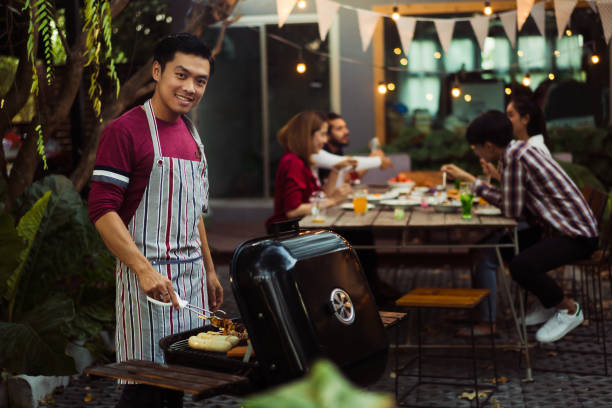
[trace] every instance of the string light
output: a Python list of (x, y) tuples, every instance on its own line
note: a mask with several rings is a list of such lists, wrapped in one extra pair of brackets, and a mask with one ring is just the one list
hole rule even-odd
[(379, 94), (383, 95), (387, 93), (387, 87), (385, 83), (381, 81), (378, 85), (377, 88)]
[(510, 87), (506, 87), (504, 90), (505, 94), (507, 95), (511, 95), (512, 93), (512, 91)]
[(387, 84), (387, 89), (390, 91), (394, 91), (396, 88), (395, 84), (391, 82)]
[(557, 57), (559, 57), (561, 54), (559, 50), (554, 50), (554, 55)]
[(490, 1), (485, 1), (484, 4), (483, 14), (487, 16), (491, 16), (493, 12), (493, 10), (491, 6)]
[(400, 16), (398, 7), (396, 4), (393, 8), (393, 10), (391, 18), (395, 21), (397, 21), (398, 20)]
[(307, 2), (304, 0), (299, 0), (297, 3), (298, 8), (303, 9), (305, 9), (307, 6)]
[(555, 78), (555, 77), (554, 73), (549, 73), (548, 75), (548, 79), (550, 80), (554, 80)]
[(433, 99), (433, 94), (429, 93), (426, 94), (426, 98), (428, 101), (432, 101)]
[(518, 50), (517, 53), (517, 54), (519, 57), (523, 57), (524, 53), (522, 50)]
[(591, 63), (594, 64), (598, 64), (600, 62), (600, 58), (597, 54), (593, 54), (591, 57)]
[(566, 36), (571, 37), (573, 34), (572, 30), (568, 28), (565, 32)]
[(302, 50), (300, 49), (298, 58), (298, 62), (296, 66), (296, 71), (300, 74), (306, 73), (307, 67), (304, 60), (303, 61)]
[(399, 47), (395, 47), (393, 52), (395, 53), (393, 54), (400, 55), (402, 51)]
[(473, 97), (469, 94), (465, 94), (464, 96), (464, 100), (469, 103), (470, 101), (471, 103), (472, 98)]
[(439, 51), (435, 51), (437, 52), (434, 52), (434, 58), (436, 59), (440, 59), (442, 55)]
[(453, 84), (453, 86), (451, 90), (451, 94), (454, 98), (458, 98), (461, 94), (461, 88), (460, 90), (459, 83), (457, 77), (455, 77)]
[(408, 65), (408, 59), (404, 57), (405, 58), (401, 58), (400, 60), (400, 64), (404, 66)]
[(524, 77), (523, 77), (521, 82), (525, 87), (529, 87), (531, 84), (531, 78), (529, 72), (527, 72)]

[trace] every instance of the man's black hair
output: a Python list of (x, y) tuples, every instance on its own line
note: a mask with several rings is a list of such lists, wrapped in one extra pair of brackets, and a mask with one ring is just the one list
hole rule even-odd
[(211, 51), (199, 37), (189, 33), (179, 33), (175, 34), (171, 34), (163, 38), (156, 46), (154, 52), (154, 61), (157, 61), (161, 65), (162, 71), (164, 70), (166, 63), (173, 60), (177, 51), (185, 54), (198, 56), (208, 60), (210, 64), (210, 68), (209, 77), (212, 77), (214, 70), (214, 60)]
[(334, 112), (328, 112), (326, 116), (327, 116), (327, 121), (329, 121), (337, 119), (342, 118), (342, 116)]
[(546, 137), (546, 125), (544, 116), (540, 108), (537, 104), (534, 99), (526, 96), (518, 96), (511, 98), (510, 102), (521, 117), (522, 116), (529, 115), (529, 122), (527, 126), (527, 132), (529, 136), (541, 134)]
[(470, 145), (482, 145), (488, 141), (499, 147), (506, 147), (513, 138), (513, 131), (512, 124), (505, 113), (495, 110), (490, 110), (480, 115), (469, 124), (466, 133), (466, 137)]

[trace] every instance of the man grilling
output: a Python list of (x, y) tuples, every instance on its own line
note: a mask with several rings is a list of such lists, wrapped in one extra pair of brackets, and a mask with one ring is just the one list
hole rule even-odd
[[(202, 326), (204, 321), (183, 310), (179, 310), (179, 297), (196, 306), (216, 311), (223, 301), (223, 292), (212, 261), (202, 217), (208, 206), (208, 171), (203, 147), (195, 127), (185, 115), (200, 102), (214, 69), (214, 61), (210, 51), (198, 37), (185, 33), (167, 36), (156, 45), (151, 75), (156, 82), (154, 94), (144, 105), (133, 108), (111, 123), (102, 134), (93, 175), (89, 204), (90, 217), (108, 247), (118, 259), (116, 269), (116, 350), (118, 362), (137, 359), (163, 363), (165, 358), (157, 342), (163, 337)], [(182, 407), (182, 393), (139, 384), (125, 385), (117, 407)], [(167, 303), (164, 307), (148, 302), (147, 297)]]

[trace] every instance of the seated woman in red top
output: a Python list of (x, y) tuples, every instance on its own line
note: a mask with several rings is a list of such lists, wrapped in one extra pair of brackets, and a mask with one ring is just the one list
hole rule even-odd
[(354, 165), (353, 160), (348, 159), (335, 165), (326, 183), (322, 186), (311, 170), (312, 164), (311, 155), (320, 151), (327, 141), (328, 125), (323, 114), (312, 111), (304, 111), (294, 116), (280, 130), (277, 135), (278, 142), (285, 148), (285, 153), (281, 159), (276, 174), (275, 189), (274, 213), (266, 222), (266, 226), (278, 222), (311, 214), (313, 205), (310, 201), (313, 194), (321, 190), (326, 194), (327, 199), (323, 205), (327, 207), (336, 205), (345, 199), (351, 191), (349, 184), (344, 184), (336, 188), (338, 170), (349, 165)]

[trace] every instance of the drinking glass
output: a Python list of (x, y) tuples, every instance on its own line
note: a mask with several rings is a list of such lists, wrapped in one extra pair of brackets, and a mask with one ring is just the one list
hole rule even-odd
[(312, 204), (313, 202), (312, 215), (313, 215), (312, 222), (325, 222), (326, 208), (326, 200), (327, 200), (323, 194), (315, 194), (311, 199)]
[(365, 190), (356, 190), (353, 194), (353, 208), (355, 213), (358, 214), (362, 214), (366, 212), (367, 210), (367, 191)]
[(461, 182), (460, 184), (459, 191), (462, 210), (462, 219), (472, 219), (472, 208), (473, 198), (472, 187), (472, 183), (468, 182)]

